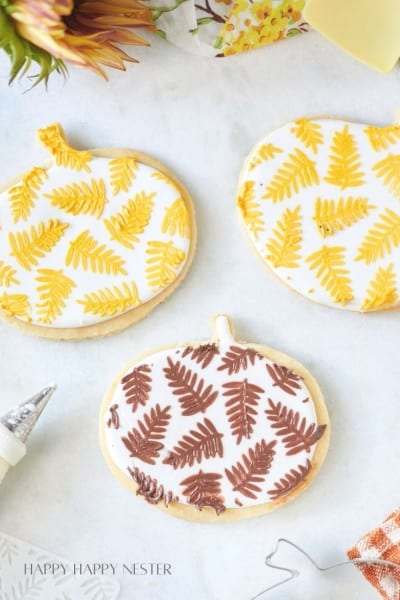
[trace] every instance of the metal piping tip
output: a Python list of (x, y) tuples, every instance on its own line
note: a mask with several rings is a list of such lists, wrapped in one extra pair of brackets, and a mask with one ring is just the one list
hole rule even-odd
[(23, 443), (25, 443), (37, 421), (56, 388), (54, 384), (46, 387), (32, 397), (28, 400), (6, 413), (4, 416), (0, 417), (0, 423), (8, 429)]

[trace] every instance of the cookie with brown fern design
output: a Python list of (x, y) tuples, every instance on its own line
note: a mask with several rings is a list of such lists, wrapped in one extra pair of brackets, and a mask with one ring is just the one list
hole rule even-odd
[(154, 351), (131, 361), (116, 378), (106, 394), (101, 408), (99, 428), (102, 451), (113, 474), (136, 495), (178, 517), (201, 521), (221, 521), (245, 518), (269, 512), (300, 494), (311, 482), (322, 464), (328, 447), (330, 431), (328, 414), (318, 384), (307, 370), (292, 359), (268, 347), (240, 342), (234, 338), (232, 324), (228, 317), (220, 315), (214, 319), (215, 337), (212, 341), (182, 345)]

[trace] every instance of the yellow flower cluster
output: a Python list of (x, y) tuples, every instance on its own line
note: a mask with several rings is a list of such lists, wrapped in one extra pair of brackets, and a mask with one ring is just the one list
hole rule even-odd
[(298, 25), (302, 19), (302, 12), (306, 0), (282, 0), (277, 2), (273, 0), (262, 0), (251, 2), (251, 0), (237, 0), (230, 15), (221, 32), (223, 54), (226, 56), (275, 42), (286, 37), (292, 33), (299, 32)]

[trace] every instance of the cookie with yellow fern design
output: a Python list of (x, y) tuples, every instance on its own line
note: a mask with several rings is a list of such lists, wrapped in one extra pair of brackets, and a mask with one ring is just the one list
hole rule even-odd
[(175, 346), (154, 351), (133, 359), (116, 378), (105, 396), (100, 413), (99, 429), (102, 451), (113, 474), (136, 495), (178, 517), (199, 521), (227, 521), (257, 516), (271, 511), (296, 497), (309, 486), (323, 463), (328, 448), (330, 432), (329, 419), (321, 391), (311, 374), (296, 361), (271, 348), (237, 341), (234, 336), (231, 321), (224, 314), (214, 318), (215, 336), (212, 341)]
[(79, 151), (69, 145), (60, 125), (56, 124), (39, 131), (39, 139), (52, 155), (52, 162), (42, 167), (35, 166), (0, 191), (0, 313), (9, 322), (32, 334), (59, 339), (82, 338), (108, 334), (128, 326), (143, 317), (176, 288), (187, 272), (194, 253), (196, 232), (192, 202), (185, 188), (165, 166), (149, 156), (130, 150), (105, 150)]
[(380, 127), (331, 119), (307, 119), (303, 118), (289, 123), (267, 135), (252, 151), (246, 161), (240, 176), (237, 197), (237, 205), (248, 235), (264, 264), (288, 286), (309, 299), (332, 307), (365, 312), (396, 309), (400, 306), (400, 125)]

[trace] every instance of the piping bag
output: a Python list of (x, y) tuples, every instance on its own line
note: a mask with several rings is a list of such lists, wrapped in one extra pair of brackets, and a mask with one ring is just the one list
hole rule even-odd
[(46, 387), (26, 401), (8, 412), (4, 416), (0, 417), (0, 482), (2, 481), (11, 466), (15, 466), (26, 454), (26, 448), (25, 443), (29, 436), (39, 417), (56, 388), (54, 384)]

